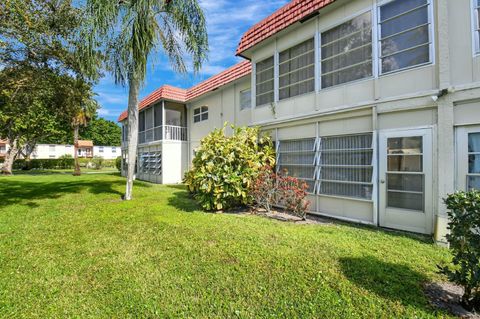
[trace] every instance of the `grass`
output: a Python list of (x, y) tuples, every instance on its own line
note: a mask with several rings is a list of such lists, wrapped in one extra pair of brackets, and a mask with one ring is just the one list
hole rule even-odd
[(435, 246), (429, 239), (372, 228), (343, 224), (321, 225), (294, 225), (254, 216), (202, 213), (181, 186), (163, 186), (137, 182), (134, 191), (135, 200), (128, 202), (119, 200), (124, 188), (124, 179), (116, 175), (96, 174), (75, 177), (65, 174), (32, 176), (25, 175), (0, 178), (0, 317), (31, 318), (79, 317), (86, 318), (144, 318), (372, 318), (425, 318), (448, 317), (429, 306), (422, 291), (422, 283), (442, 279), (436, 272), (436, 265), (449, 259), (448, 251)]

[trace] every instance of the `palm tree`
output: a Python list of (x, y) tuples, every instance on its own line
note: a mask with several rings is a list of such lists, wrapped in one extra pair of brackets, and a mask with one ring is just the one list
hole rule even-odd
[(80, 126), (86, 126), (89, 120), (94, 117), (99, 107), (98, 103), (90, 96), (86, 96), (83, 100), (79, 107), (73, 115), (71, 123), (73, 129), (74, 145), (74, 162), (75, 166), (73, 176), (80, 176), (81, 172), (79, 163), (78, 158), (78, 150), (79, 130)]
[(182, 73), (186, 72), (186, 65), (184, 59), (185, 52), (191, 57), (191, 61), (194, 71), (198, 71), (207, 57), (208, 45), (205, 18), (197, 0), (87, 0), (87, 24), (82, 36), (88, 45), (88, 52), (93, 52), (99, 47), (106, 58), (107, 69), (112, 72), (116, 83), (129, 86), (128, 107), (128, 137), (127, 178), (125, 200), (131, 200), (138, 141), (138, 101), (139, 89), (145, 79), (148, 60), (150, 54), (160, 47), (168, 57), (175, 71)]

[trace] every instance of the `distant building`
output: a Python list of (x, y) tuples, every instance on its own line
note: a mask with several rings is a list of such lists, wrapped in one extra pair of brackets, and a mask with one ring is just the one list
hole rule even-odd
[[(94, 156), (99, 156), (105, 159), (115, 159), (119, 156), (121, 156), (121, 146), (94, 146), (93, 142), (88, 140), (78, 140), (78, 157), (83, 158), (91, 158)], [(74, 151), (75, 149), (73, 145), (55, 144), (37, 144), (31, 155), (31, 159), (55, 159), (67, 155), (74, 157)], [(8, 140), (0, 140), (0, 158), (4, 158), (9, 148)]]

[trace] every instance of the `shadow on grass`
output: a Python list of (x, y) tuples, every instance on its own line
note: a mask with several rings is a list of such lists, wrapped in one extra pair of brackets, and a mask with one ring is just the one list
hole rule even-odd
[[(118, 186), (122, 186), (126, 183), (123, 181), (86, 180), (80, 179), (72, 181), (57, 181), (31, 182), (19, 180), (14, 180), (7, 177), (1, 179), (0, 196), (0, 209), (11, 205), (18, 204), (25, 205), (31, 207), (38, 207), (39, 205), (33, 201), (44, 199), (56, 199), (61, 197), (66, 194), (78, 193), (82, 191), (86, 190), (92, 194), (111, 194), (120, 197), (124, 194), (116, 189)], [(135, 182), (135, 188), (139, 187), (143, 188), (151, 186), (141, 182)]]
[(381, 297), (395, 302), (398, 301), (404, 306), (411, 306), (430, 313), (432, 310), (427, 301), (423, 292), (422, 284), (429, 280), (422, 274), (409, 268), (408, 266), (400, 264), (388, 263), (371, 256), (356, 258), (344, 258), (340, 259), (340, 264), (343, 272), (350, 282)]
[(185, 186), (181, 185), (170, 185), (166, 188), (174, 190), (171, 195), (168, 199), (168, 205), (172, 206), (181, 211), (187, 212), (200, 211), (202, 210), (201, 206), (193, 199)]

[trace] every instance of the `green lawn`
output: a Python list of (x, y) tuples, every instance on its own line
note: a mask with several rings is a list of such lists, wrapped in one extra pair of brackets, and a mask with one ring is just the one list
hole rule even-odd
[(119, 200), (124, 188), (124, 179), (116, 175), (96, 174), (75, 177), (65, 174), (51, 175), (0, 177), (0, 317), (11, 318), (31, 317), (120, 318), (130, 317), (141, 318), (372, 318), (426, 318), (447, 316), (430, 308), (422, 292), (422, 282), (443, 279), (436, 274), (436, 264), (449, 259), (448, 251), (435, 246), (427, 239), (365, 227), (335, 224), (327, 225), (294, 225), (254, 216), (202, 213), (181, 186), (162, 186), (139, 182), (135, 185), (133, 202)]

